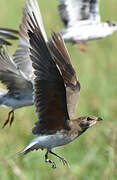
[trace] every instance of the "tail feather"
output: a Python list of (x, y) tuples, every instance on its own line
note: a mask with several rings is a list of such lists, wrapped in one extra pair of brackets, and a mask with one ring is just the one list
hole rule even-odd
[(30, 151), (37, 150), (39, 149), (39, 145), (36, 141), (32, 140), (27, 146), (16, 154), (17, 155), (24, 154), (24, 155), (30, 152)]

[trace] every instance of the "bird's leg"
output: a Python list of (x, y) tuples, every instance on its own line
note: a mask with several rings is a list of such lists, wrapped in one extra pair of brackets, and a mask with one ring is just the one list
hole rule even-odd
[(83, 41), (75, 40), (74, 43), (74, 47), (83, 52), (87, 51), (86, 50), (86, 49), (80, 46), (79, 47), (79, 43), (83, 43), (81, 44), (85, 45), (89, 44), (85, 41)]
[(61, 162), (62, 160), (63, 165), (67, 165), (70, 169), (70, 166), (67, 160), (66, 160), (62, 157), (51, 151), (48, 152), (58, 157), (59, 159), (60, 157)]
[(84, 45), (88, 45), (87, 41), (82, 41), (80, 42)]
[(55, 161), (54, 163), (52, 160), (48, 159), (48, 155), (49, 151), (47, 151), (45, 155), (45, 162), (48, 162), (52, 164), (52, 168), (55, 169), (56, 167)]
[(4, 124), (3, 124), (2, 128), (4, 128), (9, 122), (10, 120), (10, 125), (11, 125), (14, 119), (14, 111), (13, 110), (8, 113), (8, 117)]
[(86, 49), (82, 47), (77, 44), (74, 44), (74, 47), (79, 50), (83, 52), (86, 52)]
[(10, 113), (10, 126), (11, 126), (14, 120), (14, 113), (13, 109)]
[(4, 123), (2, 127), (3, 128), (9, 123), (10, 115), (10, 111), (8, 114), (8, 118), (7, 119)]

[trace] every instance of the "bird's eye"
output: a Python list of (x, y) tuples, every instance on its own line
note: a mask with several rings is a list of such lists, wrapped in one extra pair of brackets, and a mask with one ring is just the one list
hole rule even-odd
[(88, 122), (89, 121), (94, 119), (90, 117), (87, 117)]

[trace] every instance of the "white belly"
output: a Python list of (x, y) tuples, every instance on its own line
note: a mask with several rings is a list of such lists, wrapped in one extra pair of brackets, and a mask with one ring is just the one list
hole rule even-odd
[(72, 141), (72, 137), (69, 137), (65, 134), (57, 133), (54, 135), (40, 135), (35, 138), (28, 144), (24, 150), (19, 153), (19, 154), (24, 153), (26, 154), (27, 153), (35, 149), (37, 150), (38, 149), (43, 149), (41, 150), (46, 149), (50, 150), (54, 147), (55, 147), (67, 144)]
[(96, 24), (97, 23), (94, 23), (90, 24), (77, 24), (72, 27), (67, 28), (69, 29), (63, 30), (63, 36), (62, 36), (65, 41), (69, 41), (69, 39), (71, 40), (78, 41), (76, 40), (83, 41), (84, 41), (96, 39), (103, 38), (113, 33), (113, 31), (109, 26), (108, 27), (106, 23), (102, 23)]

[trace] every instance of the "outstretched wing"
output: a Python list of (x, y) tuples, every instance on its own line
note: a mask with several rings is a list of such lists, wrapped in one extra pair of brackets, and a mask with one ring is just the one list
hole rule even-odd
[(16, 30), (5, 28), (0, 28), (0, 46), (4, 44), (7, 45), (11, 45), (11, 43), (7, 40), (15, 40), (19, 38), (15, 35), (18, 35), (18, 31)]
[(1, 48), (0, 51), (0, 81), (6, 85), (8, 90), (9, 91), (14, 92), (12, 91), (21, 90), (25, 90), (29, 89), (29, 90), (33, 88), (32, 83), (26, 79), (24, 74), (20, 71), (17, 68), (11, 57), (7, 51), (6, 52), (4, 48)]
[(61, 18), (63, 22), (66, 26), (72, 26), (81, 21), (86, 20), (100, 20), (98, 4), (98, 0), (58, 0), (60, 4), (58, 7), (59, 13)]
[[(22, 25), (21, 23), (19, 33), (20, 35), (18, 47), (14, 55), (14, 60), (17, 65), (18, 66), (20, 70), (22, 70), (27, 77), (31, 80), (33, 79), (33, 73), (32, 62), (31, 62), (29, 54), (30, 54), (29, 49), (30, 45), (29, 42), (29, 38), (27, 32), (30, 27), (29, 25), (30, 24), (32, 27), (34, 26), (31, 20), (32, 18), (33, 20), (37, 26), (40, 26), (43, 33), (45, 39), (47, 39), (43, 26), (40, 11), (36, 0), (31, 0), (29, 1), (25, 1), (25, 8), (23, 10)], [(26, 22), (29, 22), (29, 24), (28, 23)], [(30, 15), (30, 19), (29, 17)], [(34, 17), (35, 15), (35, 19)]]
[(75, 117), (76, 106), (78, 101), (78, 97), (80, 93), (80, 83), (77, 79), (75, 71), (72, 65), (70, 57), (66, 48), (63, 40), (60, 33), (58, 34), (57, 34), (53, 32), (52, 35), (52, 41), (49, 42), (49, 47), (55, 59), (56, 64), (58, 65), (62, 74), (62, 76), (64, 80), (66, 86), (67, 98), (67, 102), (68, 112), (71, 120), (72, 119)]
[(33, 68), (35, 69), (34, 73), (36, 77), (35, 78), (34, 84), (35, 94), (35, 100), (34, 100), (36, 108), (36, 112), (38, 113), (38, 120), (35, 124), (35, 126), (33, 129), (33, 134), (50, 134), (54, 131), (55, 132), (62, 129), (68, 129), (67, 121), (69, 117), (67, 110), (66, 97), (66, 92), (65, 88), (64, 81), (54, 61), (48, 48), (40, 29), (38, 28), (34, 28), (33, 32), (29, 31), (30, 42), (31, 46), (31, 57)]
[(99, 7), (99, 0), (91, 0), (90, 3), (90, 17), (89, 18), (96, 21), (100, 21)]

